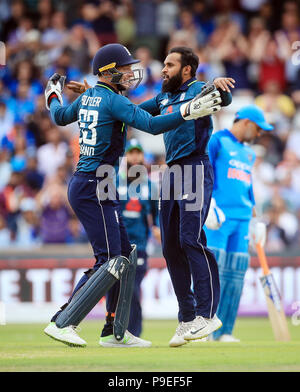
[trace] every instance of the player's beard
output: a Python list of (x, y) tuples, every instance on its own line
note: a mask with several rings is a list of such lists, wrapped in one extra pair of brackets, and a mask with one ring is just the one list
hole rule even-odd
[(168, 79), (164, 79), (162, 86), (162, 92), (164, 93), (168, 92), (173, 93), (178, 90), (181, 86), (183, 82), (182, 74), (181, 73), (181, 68), (180, 70), (177, 74), (172, 77)]

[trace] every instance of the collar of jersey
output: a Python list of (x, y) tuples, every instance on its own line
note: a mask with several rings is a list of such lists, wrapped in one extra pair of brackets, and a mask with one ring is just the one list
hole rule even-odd
[(112, 92), (119, 94), (119, 91), (115, 89), (111, 86), (110, 85), (103, 82), (99, 82), (101, 81), (97, 82), (96, 86), (108, 89), (109, 90)]
[(234, 141), (239, 143), (242, 144), (230, 130), (226, 129), (225, 130), (228, 134), (228, 136), (232, 138)]
[(194, 77), (190, 79), (185, 82), (179, 89), (179, 91), (186, 91), (191, 85), (197, 81), (197, 79), (198, 78)]

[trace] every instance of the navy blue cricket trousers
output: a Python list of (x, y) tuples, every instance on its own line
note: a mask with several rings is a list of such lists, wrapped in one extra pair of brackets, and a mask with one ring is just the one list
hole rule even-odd
[[(189, 322), (199, 315), (208, 318), (213, 317), (217, 309), (220, 295), (220, 289), (218, 268), (214, 253), (207, 248), (206, 236), (203, 227), (208, 213), (213, 187), (213, 168), (207, 156), (193, 156), (185, 157), (169, 165), (163, 176), (161, 192), (160, 209), (160, 220), (163, 254), (166, 260), (167, 266), (178, 302), (179, 309), (178, 316), (179, 321)], [(178, 173), (174, 175), (169, 172)]]
[[(119, 208), (119, 204), (117, 200), (109, 200), (101, 201), (99, 195), (99, 182), (102, 181), (93, 174), (81, 172), (75, 172), (69, 183), (68, 190), (68, 198), (71, 206), (85, 230), (89, 240), (92, 246), (96, 262), (92, 268), (86, 271), (76, 286), (69, 300), (70, 301), (73, 296), (86, 282), (94, 271), (111, 258), (121, 255), (128, 257), (131, 251), (131, 247)], [(106, 298), (106, 307), (108, 312), (115, 312), (118, 299), (119, 289), (119, 282), (117, 282), (110, 290)], [(56, 318), (59, 312), (52, 318), (53, 322)]]

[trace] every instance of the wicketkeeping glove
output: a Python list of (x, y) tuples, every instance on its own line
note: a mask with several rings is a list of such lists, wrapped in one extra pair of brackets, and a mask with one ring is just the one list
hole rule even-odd
[(62, 93), (62, 91), (64, 87), (66, 77), (62, 76), (57, 73), (55, 73), (55, 74), (51, 76), (47, 84), (45, 91), (45, 101), (46, 107), (49, 111), (50, 109), (50, 105), (49, 107), (52, 98), (56, 97), (59, 101), (61, 105), (63, 104)]
[(193, 120), (218, 112), (221, 108), (220, 104), (222, 100), (220, 96), (220, 92), (217, 89), (214, 84), (210, 83), (206, 83), (202, 90), (200, 94), (199, 94), (192, 100), (188, 102), (181, 105), (180, 110), (182, 117), (186, 120)]
[(211, 230), (218, 230), (225, 221), (226, 220), (225, 215), (221, 209), (216, 205), (216, 202), (214, 198), (212, 198), (207, 218), (205, 222), (206, 227)]

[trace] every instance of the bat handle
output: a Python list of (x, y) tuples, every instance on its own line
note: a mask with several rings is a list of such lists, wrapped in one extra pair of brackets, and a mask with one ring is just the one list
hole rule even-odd
[(264, 275), (268, 275), (270, 272), (267, 262), (266, 256), (263, 248), (261, 244), (259, 242), (257, 245), (256, 243), (256, 248), (258, 256), (259, 261), (263, 270)]

